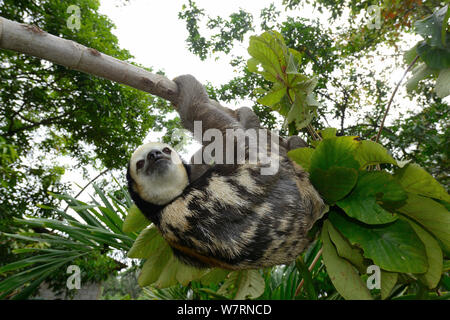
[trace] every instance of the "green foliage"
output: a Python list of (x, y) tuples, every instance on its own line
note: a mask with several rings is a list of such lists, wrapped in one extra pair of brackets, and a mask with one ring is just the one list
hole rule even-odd
[(182, 10), (178, 15), (179, 19), (186, 21), (186, 25), (189, 35), (186, 41), (187, 41), (189, 50), (198, 55), (202, 61), (206, 59), (210, 51), (213, 53), (223, 51), (221, 52), (229, 53), (235, 40), (242, 42), (244, 36), (248, 31), (253, 30), (252, 23), (252, 16), (248, 13), (240, 9), (238, 13), (231, 14), (228, 21), (220, 17), (213, 18), (209, 18), (207, 22), (207, 28), (217, 33), (213, 34), (209, 40), (202, 36), (198, 30), (198, 25), (197, 21), (199, 18), (204, 16), (204, 10), (198, 8), (192, 0), (189, 0), (189, 6), (183, 5)]
[[(442, 8), (421, 19), (441, 3), (435, 0), (415, 5), (416, 1), (386, 0), (381, 7), (383, 21), (381, 29), (371, 31), (352, 20), (377, 1), (308, 1), (321, 10), (330, 10), (333, 19), (338, 19), (349, 9), (349, 28), (338, 26), (336, 34), (315, 21), (289, 18), (280, 24), (274, 5), (261, 12), (263, 30), (278, 29), (251, 38), (248, 63), (239, 56), (231, 64), (242, 73), (217, 90), (209, 88), (211, 96), (227, 101), (239, 98), (257, 100), (254, 109), (266, 127), (275, 128), (279, 125), (273, 111), (280, 113), (286, 120), (282, 133), (308, 132), (314, 138), (311, 124), (320, 129), (328, 126), (326, 116), (333, 115), (341, 122), (340, 130), (329, 128), (319, 131), (322, 139), (310, 141), (312, 147), (289, 151), (289, 156), (309, 172), (312, 182), (330, 206), (330, 212), (314, 228), (322, 228), (319, 239), (294, 264), (261, 270), (231, 271), (218, 269), (199, 270), (185, 265), (175, 259), (168, 245), (159, 233), (132, 204), (127, 193), (121, 189), (121, 195), (106, 195), (96, 186), (96, 192), (101, 201), (87, 204), (67, 196), (56, 196), (68, 202), (81, 221), (60, 210), (48, 210), (57, 206), (45, 192), (62, 190), (57, 181), (65, 169), (59, 165), (26, 167), (20, 162), (31, 148), (33, 135), (44, 128), (43, 140), (37, 147), (46, 154), (74, 155), (80, 165), (96, 162), (96, 166), (123, 168), (129, 154), (150, 127), (173, 129), (178, 121), (163, 122), (162, 116), (148, 111), (149, 103), (167, 113), (167, 104), (134, 90), (59, 67), (46, 65), (39, 60), (6, 52), (1, 53), (0, 75), (9, 89), (0, 91), (0, 132), (2, 191), (8, 198), (0, 211), (3, 225), (11, 225), (11, 220), (2, 219), (13, 208), (18, 212), (27, 212), (29, 203), (40, 203), (40, 211), (47, 215), (57, 213), (58, 219), (17, 219), (19, 226), (29, 228), (2, 233), (1, 243), (14, 244), (22, 258), (0, 268), (0, 297), (24, 298), (31, 295), (43, 280), (61, 283), (61, 272), (68, 263), (81, 265), (88, 279), (99, 281), (115, 270), (117, 263), (107, 255), (112, 249), (127, 253), (130, 258), (145, 259), (138, 282), (145, 287), (140, 298), (155, 299), (378, 299), (438, 298), (427, 290), (450, 290), (449, 265), (450, 245), (449, 194), (431, 175), (447, 186), (448, 180), (448, 105), (439, 98), (450, 94), (448, 58), (448, 9)], [(355, 136), (370, 137), (376, 133), (385, 105), (389, 87), (372, 73), (364, 74), (359, 64), (367, 51), (381, 44), (396, 45), (400, 30), (408, 32), (408, 25), (419, 19), (415, 30), (425, 38), (404, 56), (409, 65), (419, 54), (419, 63), (407, 85), (408, 91), (417, 90), (422, 94), (414, 97), (424, 109), (412, 115), (402, 115), (382, 132), (383, 145)], [(123, 60), (131, 59), (131, 54), (117, 47), (117, 40), (110, 32), (113, 23), (97, 13), (98, 2), (91, 0), (80, 1), (84, 19), (79, 33), (73, 33), (65, 26), (66, 4), (55, 1), (41, 1), (39, 7), (32, 1), (1, 1), (0, 14), (10, 19), (34, 23), (46, 31), (72, 39)], [(189, 49), (202, 59), (219, 52), (228, 53), (236, 40), (242, 42), (246, 33), (252, 29), (253, 17), (241, 10), (227, 18), (209, 18), (205, 26), (214, 33), (208, 39), (200, 34), (198, 21), (206, 15), (190, 0), (178, 16), (187, 22)], [(381, 289), (369, 291), (365, 283), (367, 267), (374, 264), (381, 268)], [(344, 122), (349, 110), (355, 113), (367, 103), (374, 105), (362, 122), (345, 127)], [(106, 297), (135, 298), (129, 292), (116, 290)], [(42, 188), (32, 191), (30, 176), (37, 176)], [(288, 8), (294, 8), (306, 1), (284, 1)], [(427, 79), (437, 77), (435, 91), (430, 90)], [(408, 158), (416, 163), (397, 162), (388, 150), (392, 151), (396, 158)], [(315, 93), (320, 96), (321, 108), (315, 98)]]
[[(394, 174), (384, 171), (367, 171), (367, 165), (393, 164), (397, 163), (382, 146), (373, 142), (368, 143), (351, 137), (333, 137), (330, 130), (323, 134), (328, 137), (317, 143), (316, 149), (308, 149), (305, 153), (295, 149), (288, 154), (295, 161), (306, 168), (311, 176), (311, 181), (327, 202), (332, 206), (322, 229), (323, 254), (326, 267), (332, 281), (339, 293), (346, 299), (372, 298), (360, 277), (364, 274), (368, 265), (375, 264), (380, 267), (387, 281), (381, 284), (382, 298), (387, 298), (397, 280), (397, 274), (407, 276), (414, 273), (420, 281), (429, 288), (436, 288), (443, 272), (443, 252), (449, 252), (450, 228), (450, 213), (445, 207), (434, 200), (449, 201), (449, 196), (441, 185), (420, 167), (414, 164), (408, 164), (396, 170)], [(355, 174), (339, 175), (339, 169), (353, 169)], [(328, 184), (339, 185), (339, 188), (329, 187)], [(324, 180), (314, 178), (314, 174)], [(319, 168), (318, 174), (314, 172)]]
[(260, 273), (256, 270), (243, 270), (239, 271), (235, 271), (230, 273), (227, 277), (223, 284), (217, 292), (219, 294), (225, 296), (230, 296), (234, 299), (239, 300), (243, 300), (247, 298), (256, 298), (263, 294), (264, 290), (265, 283), (263, 278)]
[(126, 218), (123, 224), (123, 231), (128, 233), (129, 232), (139, 232), (150, 224), (149, 220), (143, 215), (137, 207), (138, 206), (134, 205), (129, 208), (127, 217)]
[(432, 75), (437, 76), (435, 92), (439, 97), (443, 98), (450, 94), (450, 30), (448, 26), (448, 22), (450, 15), (450, 7), (447, 5), (441, 8), (436, 9), (434, 13), (426, 18), (415, 23), (415, 31), (425, 39), (418, 43), (418, 44), (405, 54), (405, 59), (407, 63), (411, 63), (414, 53), (420, 57), (423, 63), (416, 67), (413, 72), (413, 77), (409, 79), (407, 86), (409, 91), (417, 89), (419, 81)]
[(383, 206), (394, 205), (398, 207), (404, 203), (407, 197), (406, 193), (399, 184), (395, 181), (393, 177), (386, 172), (362, 172), (359, 176), (358, 181), (351, 193), (343, 199), (337, 202), (337, 205), (351, 217), (368, 224), (383, 224), (392, 222), (396, 220), (397, 216), (384, 209)]
[(356, 148), (357, 142), (351, 137), (336, 137), (332, 138), (324, 139), (314, 151), (311, 156), (310, 173), (310, 180), (323, 197), (327, 203), (332, 204), (349, 193), (356, 184), (359, 165), (352, 154)]
[[(37, 58), (1, 50), (0, 55), (0, 180), (0, 231), (11, 233), (17, 232), (12, 222), (13, 217), (22, 218), (26, 215), (49, 218), (55, 213), (42, 207), (58, 207), (59, 199), (50, 196), (49, 192), (59, 193), (68, 192), (70, 185), (61, 183), (61, 178), (66, 169), (79, 168), (84, 175), (88, 175), (86, 167), (90, 166), (100, 170), (104, 168), (124, 168), (128, 161), (130, 152), (142, 143), (150, 128), (174, 127), (179, 125), (176, 121), (166, 124), (165, 116), (158, 114), (155, 110), (165, 110), (167, 103), (138, 90), (49, 63)], [(119, 47), (118, 40), (112, 31), (114, 25), (107, 17), (99, 13), (100, 2), (96, 0), (80, 0), (73, 3), (54, 0), (33, 1), (29, 0), (0, 0), (0, 16), (16, 21), (32, 24), (52, 34), (77, 42), (124, 61), (130, 61), (133, 57), (128, 51)], [(68, 28), (66, 21), (70, 15), (67, 11), (68, 6), (73, 4), (79, 6), (81, 14), (81, 29), (73, 31)], [(13, 260), (12, 241), (6, 240), (0, 247), (0, 265)]]
[(333, 245), (328, 234), (328, 227), (326, 222), (322, 229), (323, 255), (324, 262), (331, 280), (338, 291), (346, 299), (352, 299), (371, 300), (372, 298), (367, 288), (364, 284), (356, 270), (349, 262), (338, 255), (336, 249)]
[(15, 299), (25, 299), (33, 294), (43, 281), (48, 281), (51, 287), (57, 290), (63, 290), (67, 279), (66, 269), (68, 265), (74, 264), (79, 266), (82, 272), (82, 281), (98, 282), (106, 279), (109, 275), (122, 268), (123, 264), (106, 255), (113, 250), (128, 251), (136, 238), (136, 234), (122, 232), (122, 223), (125, 218), (128, 206), (131, 201), (126, 190), (121, 189), (122, 195), (128, 200), (123, 203), (111, 194), (105, 195), (100, 189), (95, 188), (97, 195), (101, 202), (94, 199), (92, 204), (85, 203), (67, 195), (53, 195), (68, 202), (71, 209), (75, 211), (81, 220), (76, 219), (64, 211), (54, 208), (45, 208), (56, 211), (61, 220), (37, 218), (29, 219), (14, 219), (18, 225), (43, 230), (39, 232), (24, 232), (13, 234), (4, 233), (3, 235), (27, 243), (39, 243), (39, 246), (28, 246), (14, 250), (14, 254), (23, 255), (21, 259), (6, 265), (0, 268), (0, 276), (7, 276), (4, 280), (0, 282), (0, 300), (9, 297)]
[(252, 58), (248, 60), (247, 65), (249, 71), (262, 75), (264, 79), (273, 83), (271, 90), (267, 91), (264, 97), (257, 99), (259, 103), (272, 108), (277, 111), (286, 118), (286, 125), (294, 123), (297, 129), (301, 129), (309, 125), (316, 113), (318, 103), (313, 95), (313, 91), (317, 84), (317, 78), (308, 79), (298, 71), (298, 66), (302, 58), (302, 54), (294, 49), (289, 49), (286, 45), (282, 36), (278, 32), (272, 31), (268, 31), (259, 36), (251, 36), (248, 51)]

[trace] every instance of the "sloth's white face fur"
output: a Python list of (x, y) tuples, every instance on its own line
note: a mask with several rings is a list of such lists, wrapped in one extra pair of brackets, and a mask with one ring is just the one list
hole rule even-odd
[(138, 148), (133, 154), (130, 161), (130, 174), (134, 181), (133, 190), (138, 193), (142, 199), (154, 204), (163, 205), (169, 202), (176, 197), (181, 194), (188, 184), (188, 176), (185, 168), (177, 152), (168, 145), (163, 143), (151, 142)]

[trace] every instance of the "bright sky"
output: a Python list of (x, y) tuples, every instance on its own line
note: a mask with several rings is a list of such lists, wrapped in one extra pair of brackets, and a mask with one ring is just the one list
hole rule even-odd
[[(167, 1), (153, 0), (130, 0), (130, 3), (124, 6), (116, 7), (117, 1), (103, 0), (101, 4), (100, 12), (108, 16), (116, 25), (117, 29), (112, 32), (118, 37), (120, 46), (129, 50), (135, 57), (137, 62), (148, 67), (152, 67), (156, 70), (160, 69), (164, 70), (169, 78), (173, 78), (179, 75), (189, 73), (195, 75), (197, 79), (203, 83), (210, 82), (216, 85), (224, 83), (233, 78), (233, 68), (229, 66), (227, 58), (216, 61), (212, 59), (202, 61), (196, 56), (188, 51), (186, 41), (188, 34), (184, 20), (179, 20), (178, 15), (184, 3), (188, 3), (188, 0), (171, 0)], [(260, 10), (270, 5), (274, 0), (253, 0), (249, 1), (235, 0), (196, 0), (197, 7), (205, 9), (205, 14), (214, 17), (218, 15), (226, 18), (232, 13), (236, 12), (241, 8), (248, 12), (253, 13), (255, 18), (259, 17)], [(234, 54), (246, 55), (247, 42), (237, 44)]]

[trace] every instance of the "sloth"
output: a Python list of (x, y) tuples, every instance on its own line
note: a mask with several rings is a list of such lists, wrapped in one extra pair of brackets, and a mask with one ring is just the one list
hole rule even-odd
[[(279, 144), (267, 148), (268, 155), (273, 155), (275, 149), (278, 153), (275, 158), (279, 163), (278, 170), (272, 174), (261, 174), (261, 169), (268, 164), (260, 162), (228, 163), (217, 161), (213, 163), (204, 162), (199, 164), (185, 163), (172, 147), (163, 143), (147, 143), (140, 147), (132, 154), (128, 167), (127, 176), (129, 193), (139, 209), (158, 229), (171, 248), (175, 256), (184, 263), (200, 268), (217, 267), (233, 270), (262, 268), (292, 262), (313, 240), (307, 235), (313, 225), (323, 214), (325, 206), (323, 200), (311, 184), (305, 171), (287, 157), (287, 150), (304, 146), (304, 142), (299, 137), (287, 140), (277, 136)], [(209, 98), (204, 87), (193, 76), (184, 75), (173, 79), (178, 87), (178, 98), (174, 105), (184, 127), (194, 132), (194, 121), (201, 121), (202, 133), (209, 129), (219, 130), (225, 138), (227, 129), (243, 129), (260, 128), (259, 120), (250, 108), (229, 109)], [(234, 148), (244, 148), (246, 160), (250, 157), (249, 148), (236, 138)], [(203, 144), (200, 152), (209, 145), (211, 141), (199, 141)], [(272, 137), (276, 134), (266, 129), (268, 136)]]

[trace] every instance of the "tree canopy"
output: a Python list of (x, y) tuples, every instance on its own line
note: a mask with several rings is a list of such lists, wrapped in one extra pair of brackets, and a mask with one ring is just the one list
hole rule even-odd
[[(280, 130), (281, 135), (300, 135), (308, 141), (309, 147), (291, 151), (289, 156), (309, 172), (311, 181), (329, 206), (329, 211), (311, 232), (316, 239), (312, 246), (292, 264), (261, 270), (228, 271), (218, 269), (198, 270), (179, 263), (155, 228), (134, 208), (121, 180), (118, 184), (107, 181), (94, 187), (93, 201), (88, 203), (75, 198), (60, 180), (67, 167), (83, 168), (89, 164), (99, 171), (125, 168), (130, 154), (149, 132), (163, 129), (169, 133), (179, 125), (177, 118), (168, 120), (167, 116), (171, 110), (165, 101), (128, 87), (13, 52), (0, 50), (0, 144), (1, 148), (0, 223), (2, 250), (0, 257), (0, 298), (26, 298), (45, 280), (60, 288), (63, 282), (62, 267), (75, 261), (87, 270), (86, 279), (101, 281), (124, 266), (111, 258), (114, 252), (128, 253), (140, 270), (139, 284), (144, 287), (142, 298), (251, 299), (373, 299), (448, 298), (450, 289), (449, 202), (449, 129), (450, 9), (440, 1), (409, 0), (371, 1), (284, 0), (281, 5), (264, 7), (258, 17), (240, 8), (227, 17), (209, 16), (194, 1), (190, 0), (179, 9), (178, 18), (187, 25), (187, 48), (201, 60), (209, 58), (228, 59), (237, 75), (227, 83), (207, 85), (211, 97), (225, 103), (238, 100), (251, 101), (253, 109), (267, 128)], [(84, 13), (81, 28), (75, 33), (67, 24), (67, 4), (53, 0), (31, 1), (0, 0), (0, 16), (13, 20), (33, 24), (50, 33), (85, 45), (124, 61), (132, 61), (132, 54), (120, 47), (112, 31), (114, 24), (99, 12), (99, 1), (81, 0), (77, 4)], [(365, 284), (369, 265), (376, 265), (381, 269), (382, 288), (369, 289)], [(233, 56), (233, 48), (242, 42), (249, 49), (246, 56)], [(407, 70), (407, 81), (396, 83), (391, 74)], [(61, 201), (67, 202), (80, 218), (76, 219), (63, 209)], [(302, 9), (314, 11), (314, 16), (306, 17), (296, 14)], [(116, 293), (109, 289), (108, 297)]]

